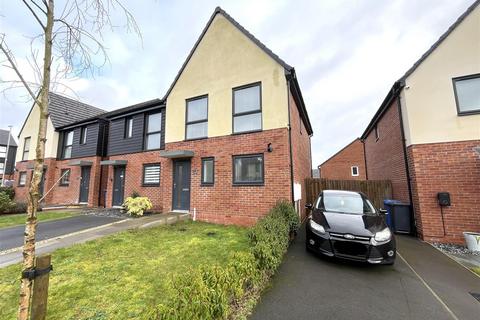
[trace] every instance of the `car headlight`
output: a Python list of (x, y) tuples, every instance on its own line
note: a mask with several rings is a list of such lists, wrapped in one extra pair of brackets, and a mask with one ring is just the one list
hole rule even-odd
[(390, 230), (388, 229), (390, 228), (386, 228), (381, 231), (377, 232), (374, 236), (374, 240), (377, 242), (386, 242), (390, 240), (392, 235)]
[(324, 227), (321, 225), (317, 223), (311, 219), (310, 220), (310, 227), (317, 233), (322, 235), (326, 233)]

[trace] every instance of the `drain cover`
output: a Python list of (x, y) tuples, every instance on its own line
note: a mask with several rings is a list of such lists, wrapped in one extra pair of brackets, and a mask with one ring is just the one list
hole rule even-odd
[(470, 292), (470, 293), (476, 300), (480, 302), (480, 293), (478, 293)]

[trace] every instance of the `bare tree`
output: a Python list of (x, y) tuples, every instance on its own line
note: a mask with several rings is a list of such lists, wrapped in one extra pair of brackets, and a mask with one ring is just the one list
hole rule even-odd
[[(13, 87), (21, 85), (25, 88), (29, 96), (39, 108), (40, 112), (38, 127), (38, 138), (36, 148), (33, 174), (28, 194), (28, 206), (23, 249), (23, 262), (18, 314), (18, 319), (29, 319), (30, 305), (33, 282), (30, 277), (24, 276), (35, 269), (35, 241), (37, 221), (37, 213), (39, 198), (39, 187), (43, 172), (49, 99), (49, 92), (56, 86), (62, 84), (61, 79), (83, 75), (90, 72), (93, 77), (96, 68), (99, 68), (109, 62), (106, 50), (102, 44), (104, 29), (112, 31), (118, 27), (113, 24), (112, 11), (118, 8), (125, 22), (120, 26), (128, 32), (132, 31), (141, 38), (140, 31), (132, 14), (117, 0), (67, 0), (62, 2), (62, 9), (58, 10), (55, 6), (54, 0), (21, 0), (28, 11), (31, 19), (40, 27), (41, 33), (32, 37), (30, 45), (32, 54), (27, 59), (35, 76), (35, 81), (27, 81), (23, 71), (16, 62), (15, 55), (7, 44), (7, 35), (0, 33), (0, 49), (5, 58), (3, 66), (13, 70), (18, 80), (11, 83)], [(43, 50), (43, 58), (39, 62), (38, 55)]]

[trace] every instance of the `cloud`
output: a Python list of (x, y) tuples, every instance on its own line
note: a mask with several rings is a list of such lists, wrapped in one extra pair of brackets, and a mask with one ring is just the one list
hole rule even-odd
[[(162, 98), (216, 6), (220, 5), (241, 24), (289, 64), (295, 66), (314, 131), (312, 142), (313, 165), (316, 166), (362, 133), (391, 86), (433, 43), (474, 0), (421, 0), (413, 2), (406, 0), (379, 1), (375, 0), (353, 1), (349, 0), (299, 1), (276, 0), (262, 1), (253, 0), (239, 1), (182, 1), (173, 2), (157, 1), (126, 2), (142, 30), (143, 43), (138, 37), (119, 28), (105, 34), (104, 39), (111, 63), (103, 68), (94, 78), (78, 77), (64, 82), (74, 89), (82, 101), (110, 110), (153, 98)], [(28, 69), (25, 58), (29, 43), (27, 36), (38, 34), (35, 22), (24, 7), (11, 1), (3, 1), (1, 5), (0, 24), (24, 71)], [(17, 134), (32, 103), (25, 101), (25, 90), (17, 89), (0, 96), (0, 128), (12, 123)], [(3, 81), (8, 77), (2, 67), (0, 74)], [(119, 12), (115, 12), (112, 18), (122, 18)]]

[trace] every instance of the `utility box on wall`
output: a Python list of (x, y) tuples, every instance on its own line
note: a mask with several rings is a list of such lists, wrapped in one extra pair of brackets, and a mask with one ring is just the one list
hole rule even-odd
[(450, 194), (447, 192), (439, 192), (437, 195), (438, 202), (440, 206), (450, 206), (451, 204)]

